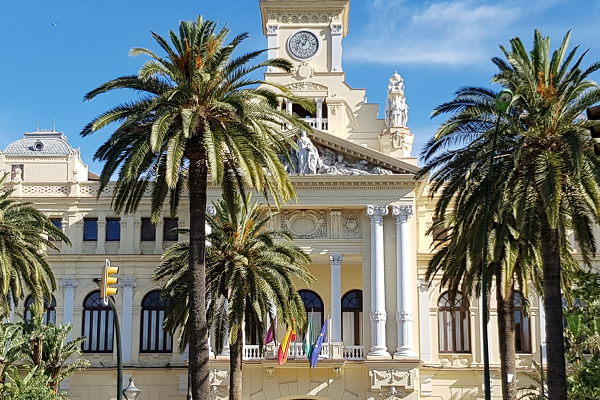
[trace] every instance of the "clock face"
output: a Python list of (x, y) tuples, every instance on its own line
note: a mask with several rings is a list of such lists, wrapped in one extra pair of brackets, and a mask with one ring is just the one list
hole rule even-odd
[(300, 31), (295, 33), (289, 38), (288, 43), (288, 48), (292, 56), (298, 59), (305, 60), (314, 57), (319, 49), (319, 41), (317, 36), (311, 32), (307, 31)]

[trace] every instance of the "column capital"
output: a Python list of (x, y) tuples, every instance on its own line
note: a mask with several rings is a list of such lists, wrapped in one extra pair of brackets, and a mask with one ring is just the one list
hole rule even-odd
[(373, 311), (369, 313), (370, 317), (370, 320), (378, 322), (381, 321), (385, 322), (387, 319), (387, 312), (383, 311)]
[(424, 279), (417, 279), (417, 286), (421, 293), (422, 292), (428, 292), (429, 290), (429, 288), (430, 282)]
[(409, 217), (414, 214), (413, 206), (411, 205), (393, 205), (392, 208), (392, 215), (396, 217), (397, 218), (405, 217)]
[(134, 278), (123, 278), (119, 279), (119, 286), (125, 289), (133, 289), (137, 284), (136, 279)]
[(372, 218), (375, 217), (382, 217), (388, 215), (389, 211), (387, 205), (367, 205), (366, 211), (366, 215)]
[(65, 278), (67, 279), (62, 279), (60, 285), (67, 290), (74, 290), (77, 285), (78, 285), (78, 281), (76, 279), (72, 278)]
[(343, 31), (343, 25), (341, 24), (333, 24), (333, 22), (330, 26), (331, 34), (334, 35), (341, 35)]
[(341, 264), (343, 260), (343, 255), (341, 254), (333, 254), (329, 256), (331, 266), (332, 265), (341, 265)]
[(276, 35), (278, 34), (279, 26), (280, 25), (267, 25), (267, 36)]
[(321, 97), (319, 98), (315, 98), (315, 103), (320, 104), (324, 103), (325, 99), (326, 98)]
[(216, 207), (213, 205), (207, 205), (206, 208), (206, 215), (211, 216), (215, 216), (216, 214)]

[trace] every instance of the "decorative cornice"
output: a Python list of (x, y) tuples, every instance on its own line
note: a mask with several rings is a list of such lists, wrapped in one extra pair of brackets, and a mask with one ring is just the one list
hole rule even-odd
[(327, 91), (328, 89), (326, 86), (318, 84), (311, 82), (297, 82), (290, 84), (286, 85), (286, 87), (290, 90), (312, 91)]
[(428, 292), (429, 290), (429, 288), (430, 282), (427, 281), (423, 279), (417, 279), (417, 286), (421, 293), (422, 292)]
[(77, 285), (78, 285), (78, 281), (76, 279), (72, 278), (64, 278), (66, 279), (62, 279), (60, 285), (67, 290), (74, 290)]
[(370, 217), (382, 217), (388, 215), (389, 211), (387, 205), (367, 205), (366, 211), (366, 215)]

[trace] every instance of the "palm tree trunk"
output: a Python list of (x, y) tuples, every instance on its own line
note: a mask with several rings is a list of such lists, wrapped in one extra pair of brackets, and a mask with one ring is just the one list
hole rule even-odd
[[(502, 394), (503, 400), (517, 400), (516, 374), (515, 345), (515, 323), (514, 300), (514, 283), (512, 283), (505, 300), (502, 295), (502, 288), (503, 284), (501, 274), (496, 274), (496, 291), (499, 338), (501, 365), (502, 389)], [(509, 382), (509, 374), (513, 376)]]
[(562, 298), (561, 289), (561, 268), (558, 230), (551, 227), (542, 205), (539, 213), (541, 228), (541, 236), (542, 240), (541, 247), (543, 266), (543, 281), (544, 303), (546, 322), (547, 374), (549, 400), (567, 400), (565, 351), (564, 343)]
[(209, 361), (208, 330), (206, 313), (205, 260), (205, 218), (207, 199), (207, 169), (205, 152), (201, 150), (190, 157), (189, 174), (189, 202), (190, 220), (189, 277), (190, 281), (189, 292), (190, 309), (189, 313), (190, 325), (189, 364), (191, 379), (192, 396), (193, 400), (210, 400)]
[(243, 354), (243, 333), (241, 328), (239, 328), (236, 341), (230, 348), (230, 374), (231, 378), (230, 383), (230, 389), (229, 400), (242, 400), (242, 376)]

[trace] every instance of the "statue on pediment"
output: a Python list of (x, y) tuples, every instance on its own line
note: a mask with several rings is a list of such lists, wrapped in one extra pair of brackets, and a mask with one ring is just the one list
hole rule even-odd
[(408, 120), (408, 106), (404, 94), (404, 85), (402, 77), (396, 72), (389, 80), (387, 101), (385, 109), (385, 122), (387, 127), (406, 127)]

